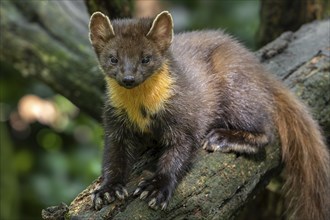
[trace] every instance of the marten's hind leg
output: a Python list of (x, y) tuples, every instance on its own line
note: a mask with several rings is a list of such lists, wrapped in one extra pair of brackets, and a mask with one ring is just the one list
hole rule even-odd
[(253, 133), (245, 131), (225, 130), (227, 129), (217, 128), (219, 129), (214, 129), (207, 135), (203, 144), (203, 149), (213, 152), (213, 151), (230, 152), (245, 153), (249, 154), (253, 153), (257, 153), (261, 148), (269, 143), (269, 139), (265, 133)]

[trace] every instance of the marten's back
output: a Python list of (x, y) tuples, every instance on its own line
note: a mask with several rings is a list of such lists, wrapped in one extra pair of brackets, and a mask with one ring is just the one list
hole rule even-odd
[[(269, 80), (269, 77), (265, 75), (265, 70), (256, 59), (255, 56), (236, 40), (229, 35), (220, 30), (209, 31), (200, 31), (188, 32), (176, 35), (175, 36), (171, 47), (171, 51), (174, 56), (174, 58), (184, 71), (183, 72), (193, 81), (196, 76), (198, 80), (202, 77), (211, 78), (214, 83), (214, 77), (220, 77), (224, 75), (231, 74), (235, 72), (239, 72), (240, 76), (246, 76), (251, 81), (257, 84), (263, 84)], [(263, 83), (259, 83), (261, 79)]]
[[(250, 52), (234, 39), (230, 36), (221, 31), (201, 31), (199, 32), (190, 32), (176, 35), (172, 44), (171, 51), (176, 62), (180, 67), (180, 71), (177, 72), (178, 78), (184, 78), (184, 80), (179, 80), (181, 89), (191, 91), (188, 104), (187, 105), (196, 108), (195, 113), (210, 124), (217, 124), (227, 128), (241, 127), (241, 124), (237, 124), (231, 123), (239, 121), (245, 124), (251, 125), (250, 130), (257, 130), (257, 126), (267, 121), (272, 121), (273, 104), (272, 102), (273, 98), (272, 87), (278, 85), (259, 63), (251, 52)], [(270, 124), (267, 133), (273, 130), (271, 123)], [(256, 119), (262, 120), (259, 123)]]

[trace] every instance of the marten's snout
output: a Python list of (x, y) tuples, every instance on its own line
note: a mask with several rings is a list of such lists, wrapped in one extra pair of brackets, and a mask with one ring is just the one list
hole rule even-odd
[(125, 87), (129, 88), (134, 86), (135, 84), (135, 77), (133, 76), (126, 76), (122, 79), (122, 83), (123, 83)]

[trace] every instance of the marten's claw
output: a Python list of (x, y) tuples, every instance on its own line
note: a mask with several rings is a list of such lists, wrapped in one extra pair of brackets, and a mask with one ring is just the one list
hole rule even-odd
[(140, 199), (143, 200), (147, 198), (149, 193), (149, 191), (143, 191), (140, 195)]
[(102, 207), (115, 201), (116, 198), (123, 200), (127, 197), (128, 197), (128, 193), (126, 189), (120, 184), (105, 184), (98, 189), (94, 191), (93, 196), (93, 205), (95, 210), (100, 210)]
[(103, 205), (103, 201), (100, 197), (96, 197), (95, 199), (94, 197), (94, 206), (95, 210), (100, 210), (101, 209)]
[(148, 204), (148, 206), (152, 208), (153, 209), (157, 210), (158, 208), (158, 207), (157, 203), (156, 198), (154, 198), (150, 200)]
[(121, 187), (121, 188), (115, 191), (115, 193), (116, 197), (122, 200), (124, 200), (127, 196), (128, 198), (128, 193), (126, 189), (123, 187)]
[(105, 192), (107, 193), (104, 193), (104, 198), (106, 201), (106, 202), (110, 204), (111, 203), (116, 199), (112, 196), (111, 197), (109, 192)]
[(172, 192), (172, 191), (169, 186), (163, 182), (165, 181), (161, 181), (159, 180), (161, 179), (156, 177), (148, 180), (143, 180), (138, 184), (138, 188), (134, 191), (133, 195), (135, 196), (139, 196), (140, 199), (143, 200), (147, 199), (149, 207), (155, 210), (159, 209), (165, 210), (168, 204), (169, 199), (171, 198)]

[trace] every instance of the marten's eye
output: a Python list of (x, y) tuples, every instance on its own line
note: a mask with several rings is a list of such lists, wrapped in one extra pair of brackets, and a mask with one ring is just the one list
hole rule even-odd
[(148, 64), (151, 60), (151, 56), (146, 56), (142, 58), (141, 63), (144, 64)]
[(112, 65), (116, 65), (118, 63), (118, 59), (115, 57), (111, 55), (110, 56), (110, 62)]

